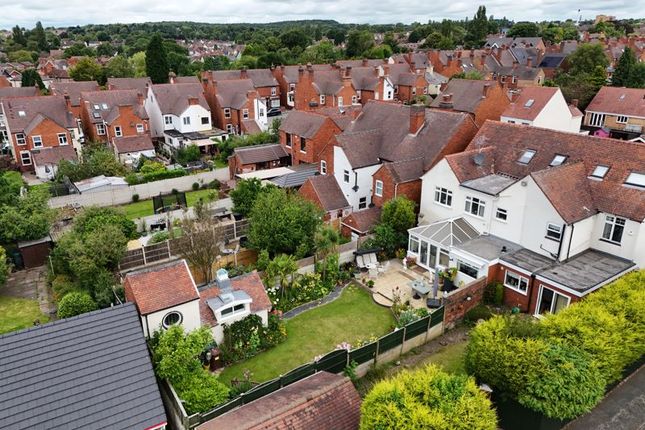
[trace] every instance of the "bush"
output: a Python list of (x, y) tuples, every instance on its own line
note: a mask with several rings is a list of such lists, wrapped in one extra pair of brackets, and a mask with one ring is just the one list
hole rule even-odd
[(134, 203), (138, 202), (140, 198), (139, 194), (133, 194), (132, 196), (132, 200)]
[(58, 302), (68, 293), (78, 290), (78, 286), (66, 275), (57, 275), (52, 282), (52, 288), (54, 300)]
[(404, 370), (395, 377), (377, 383), (366, 396), (361, 407), (360, 430), (382, 429), (412, 430), (421, 429), (465, 429), (496, 430), (498, 421), (489, 399), (477, 386), (473, 378), (463, 375), (451, 375), (440, 370), (433, 364), (414, 372)]
[(97, 309), (97, 305), (89, 294), (85, 292), (69, 292), (58, 302), (58, 312), (57, 314), (59, 318), (67, 318), (89, 312)]
[(197, 182), (194, 182), (192, 185), (192, 190), (195, 191), (199, 190), (200, 186), (201, 185)]
[(163, 242), (169, 239), (169, 232), (167, 231), (161, 231), (154, 234), (153, 235), (148, 242), (148, 244), (154, 244)]
[(199, 147), (195, 145), (189, 145), (182, 148), (177, 151), (176, 160), (179, 163), (184, 165), (190, 162), (197, 161), (201, 158), (201, 153)]
[(497, 282), (489, 284), (485, 287), (484, 294), (484, 303), (493, 305), (497, 306), (501, 306), (503, 303), (503, 298), (504, 288), (502, 283)]
[(192, 414), (200, 412), (206, 412), (212, 409), (219, 404), (226, 402), (229, 397), (229, 390), (226, 385), (218, 381), (218, 379), (212, 375), (207, 370), (201, 369), (193, 373), (180, 383), (175, 386), (179, 393), (183, 404), (188, 414)]
[(219, 180), (215, 179), (209, 183), (208, 186), (210, 188), (216, 190), (220, 190), (221, 186), (221, 182)]
[(489, 308), (485, 305), (479, 304), (467, 312), (464, 317), (464, 321), (468, 323), (475, 323), (479, 320), (486, 320), (490, 319), (493, 315)]
[(316, 273), (306, 273), (290, 283), (292, 284), (283, 292), (281, 288), (277, 287), (273, 287), (267, 288), (267, 292), (272, 302), (275, 309), (285, 312), (306, 303), (323, 298), (332, 291), (333, 286), (326, 285), (322, 282), (321, 275)]
[(126, 216), (124, 212), (118, 209), (107, 207), (98, 207), (92, 206), (84, 209), (74, 220), (74, 230), (80, 234), (84, 234), (93, 233), (99, 230), (104, 230), (106, 226), (113, 225), (119, 228), (126, 238), (130, 239), (134, 239), (139, 236), (137, 231), (136, 224)]
[(286, 337), (286, 330), (282, 322), (279, 317), (273, 314), (270, 315), (267, 328), (263, 326), (261, 318), (258, 315), (252, 314), (245, 318), (235, 322), (230, 325), (224, 324), (224, 340), (220, 346), (223, 361), (226, 363), (232, 363), (253, 357), (263, 350), (282, 342)]
[(179, 191), (175, 188), (174, 188), (170, 191), (172, 192), (170, 193), (175, 195), (179, 193)]

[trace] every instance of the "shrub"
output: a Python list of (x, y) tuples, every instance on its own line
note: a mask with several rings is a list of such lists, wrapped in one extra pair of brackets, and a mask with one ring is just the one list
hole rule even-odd
[(208, 187), (212, 189), (219, 190), (221, 187), (221, 183), (219, 180), (215, 179), (209, 183), (208, 186)]
[(477, 386), (473, 378), (463, 375), (451, 375), (440, 370), (435, 365), (431, 365), (414, 372), (404, 370), (395, 377), (377, 383), (366, 396), (361, 407), (360, 429), (387, 429), (408, 430), (425, 428), (432, 429), (467, 429), (494, 430), (497, 426), (496, 415), (487, 396)]
[(81, 234), (93, 233), (100, 230), (104, 230), (106, 226), (113, 225), (120, 229), (127, 239), (134, 239), (138, 237), (136, 225), (132, 220), (128, 219), (124, 212), (118, 209), (107, 207), (96, 207), (92, 206), (84, 209), (74, 220), (74, 230)]
[(258, 315), (252, 314), (245, 318), (235, 322), (230, 325), (224, 324), (224, 340), (220, 346), (222, 357), (225, 363), (231, 363), (250, 358), (256, 355), (261, 351), (277, 344), (286, 338), (286, 330), (282, 322), (275, 314), (270, 315), (267, 327), (263, 326), (261, 318)]
[(218, 381), (218, 379), (203, 369), (199, 370), (191, 374), (181, 382), (174, 387), (178, 390), (183, 404), (188, 414), (192, 414), (200, 412), (205, 412), (210, 410), (219, 404), (226, 402), (229, 397), (229, 390), (226, 385)]
[(138, 202), (140, 198), (139, 194), (133, 194), (132, 196), (132, 200), (134, 203)]
[(171, 194), (177, 194), (180, 192), (175, 188), (174, 187), (171, 191)]
[(493, 315), (489, 308), (483, 304), (479, 304), (467, 312), (464, 317), (465, 322), (470, 323), (475, 323), (479, 320), (486, 320), (490, 319)]
[(267, 292), (273, 304), (275, 309), (285, 312), (306, 303), (323, 298), (332, 291), (333, 287), (326, 285), (322, 282), (320, 274), (314, 273), (308, 273), (301, 276), (297, 279), (291, 282), (290, 286), (283, 292), (281, 288), (275, 287), (267, 288)]
[(97, 309), (97, 305), (89, 294), (85, 292), (80, 292), (74, 291), (66, 294), (58, 303), (58, 312), (57, 314), (59, 318), (67, 318), (89, 312)]
[(199, 147), (195, 145), (189, 145), (178, 150), (176, 157), (176, 161), (181, 164), (187, 164), (187, 163), (199, 160), (201, 157), (201, 153)]
[(61, 300), (66, 294), (78, 289), (78, 287), (68, 276), (64, 275), (57, 275), (52, 282), (52, 288), (54, 300), (57, 302)]
[(501, 306), (503, 302), (503, 298), (504, 288), (502, 283), (497, 282), (489, 284), (485, 287), (484, 294), (484, 303), (499, 306)]
[(163, 242), (169, 239), (169, 232), (167, 231), (161, 231), (154, 234), (153, 235), (148, 242), (148, 244), (154, 244)]
[(199, 190), (200, 186), (201, 185), (197, 182), (194, 182), (192, 185), (192, 190), (195, 191)]

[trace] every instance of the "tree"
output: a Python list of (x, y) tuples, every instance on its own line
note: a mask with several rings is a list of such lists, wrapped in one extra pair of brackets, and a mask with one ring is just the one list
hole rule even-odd
[(318, 261), (322, 261), (322, 276), (323, 280), (327, 280), (327, 266), (326, 261), (329, 256), (337, 252), (338, 246), (340, 242), (340, 234), (337, 229), (327, 225), (321, 225), (317, 230), (314, 239), (315, 248), (316, 252), (315, 256)]
[(49, 192), (45, 189), (40, 188), (36, 189), (32, 189), (24, 195), (18, 198), (14, 205), (5, 205), (0, 207), (0, 243), (10, 243), (19, 241), (40, 239), (46, 235), (49, 231), (54, 214), (54, 211), (48, 207)]
[(233, 211), (240, 214), (245, 217), (251, 213), (251, 210), (259, 195), (265, 188), (260, 180), (256, 178), (252, 178), (248, 179), (245, 179), (238, 181), (236, 188), (229, 193), (231, 199), (233, 203)]
[(567, 60), (568, 70), (557, 75), (554, 80), (555, 84), (560, 87), (566, 99), (570, 102), (575, 98), (579, 101), (578, 107), (584, 109), (600, 88), (606, 81), (606, 69), (608, 61), (601, 46), (597, 44), (582, 44), (571, 54)]
[(294, 254), (299, 258), (310, 255), (314, 248), (313, 238), (316, 230), (321, 221), (322, 214), (316, 206), (295, 193), (288, 193), (283, 189), (272, 187), (259, 194), (256, 201), (251, 210), (249, 218), (250, 222), (250, 230), (248, 234), (249, 242), (254, 249), (261, 250), (265, 249), (273, 256), (283, 253)]
[(335, 47), (333, 43), (327, 41), (323, 41), (314, 45), (307, 47), (300, 58), (301, 63), (323, 64), (327, 64), (337, 60), (341, 57), (339, 50)]
[(91, 206), (85, 208), (74, 220), (74, 231), (82, 235), (89, 234), (93, 234), (109, 225), (116, 226), (123, 234), (127, 239), (134, 239), (138, 237), (137, 228), (134, 222), (128, 218), (122, 210), (111, 207), (103, 207)]
[(34, 34), (38, 48), (41, 52), (49, 50), (49, 46), (46, 35), (41, 22), (38, 21), (34, 30)]
[(301, 29), (295, 28), (297, 29), (292, 29), (285, 32), (280, 35), (280, 43), (284, 46), (290, 49), (297, 47), (299, 47), (304, 50), (311, 42), (311, 38)]
[(224, 239), (221, 226), (219, 222), (200, 211), (196, 210), (198, 217), (193, 220), (185, 216), (181, 223), (183, 235), (178, 241), (178, 252), (189, 264), (197, 269), (201, 273), (203, 281), (207, 283), (211, 281), (212, 277), (212, 267), (215, 262), (222, 252), (221, 249), (224, 244)]
[(390, 200), (383, 205), (380, 221), (375, 230), (374, 245), (383, 249), (389, 255), (394, 255), (399, 248), (405, 248), (407, 241), (407, 230), (413, 227), (416, 222), (415, 203), (403, 196), (401, 196)]
[(115, 78), (134, 77), (136, 73), (132, 64), (126, 57), (121, 55), (117, 55), (117, 56), (110, 60), (107, 65), (105, 71), (106, 77), (117, 77)]
[(360, 429), (404, 430), (423, 429), (468, 429), (493, 430), (497, 428), (497, 419), (490, 400), (478, 387), (473, 378), (465, 375), (452, 375), (442, 371), (436, 365), (429, 365), (417, 371), (404, 370), (394, 377), (377, 383), (366, 396), (361, 406)]
[(99, 80), (103, 74), (101, 66), (92, 58), (88, 57), (84, 57), (77, 62), (77, 64), (70, 69), (69, 72), (70, 77), (75, 81), (86, 81)]
[(38, 87), (41, 91), (45, 89), (45, 86), (39, 73), (34, 69), (27, 69), (23, 71), (21, 79), (21, 86), (26, 87)]
[(68, 318), (96, 310), (97, 306), (90, 295), (85, 292), (69, 292), (59, 301), (57, 314), (58, 318)]
[(292, 255), (280, 254), (272, 259), (267, 266), (265, 273), (265, 277), (268, 283), (271, 287), (275, 285), (276, 279), (280, 286), (282, 297), (284, 297), (288, 289), (290, 284), (293, 280), (294, 273), (298, 270), (298, 264)]
[(346, 53), (348, 57), (358, 57), (362, 56), (364, 52), (368, 50), (374, 46), (374, 40), (373, 35), (370, 31), (366, 30), (355, 30), (349, 31), (346, 48)]
[(159, 33), (155, 33), (150, 40), (145, 53), (146, 69), (147, 74), (151, 79), (154, 84), (167, 83), (170, 70), (167, 54), (161, 37)]
[(0, 247), (0, 288), (4, 285), (9, 274), (9, 264), (8, 264), (6, 251), (1, 245)]
[(488, 21), (486, 13), (486, 6), (479, 6), (477, 11), (473, 19), (469, 24), (466, 39), (468, 47), (480, 47), (484, 42), (488, 33)]
[(116, 158), (113, 151), (108, 150), (103, 144), (94, 144), (90, 143), (83, 146), (81, 162), (72, 162), (64, 159), (60, 162), (57, 174), (57, 178), (61, 179), (67, 177), (72, 181), (78, 181), (88, 178), (101, 175), (110, 176), (124, 176), (126, 172), (125, 167)]
[(111, 57), (117, 52), (117, 48), (110, 43), (107, 42), (103, 42), (105, 43), (101, 43), (96, 49), (96, 52), (97, 56), (104, 56)]
[(176, 156), (176, 161), (181, 164), (184, 165), (190, 162), (196, 161), (201, 158), (201, 151), (197, 145), (193, 144), (186, 146), (179, 149)]
[(452, 78), (457, 79), (479, 80), (483, 80), (484, 79), (484, 75), (478, 70), (474, 69), (464, 72), (460, 72), (452, 76)]
[(602, 45), (598, 44), (582, 44), (568, 57), (567, 62), (570, 66), (568, 70), (568, 74), (575, 75), (592, 72), (599, 67), (605, 70), (609, 63), (607, 58), (605, 55)]
[(134, 70), (134, 77), (146, 77), (146, 61), (145, 52), (141, 51), (134, 54), (130, 59), (130, 61)]
[(645, 64), (638, 63), (635, 55), (631, 48), (626, 47), (620, 58), (617, 66), (612, 76), (612, 86), (620, 87), (639, 88), (645, 88)]
[(629, 81), (628, 81), (626, 86), (632, 88), (645, 88), (645, 63), (637, 63), (632, 69), (630, 73)]
[(12, 38), (14, 42), (15, 43), (24, 47), (27, 45), (27, 40), (23, 32), (22, 28), (17, 25), (16, 26), (12, 28)]
[(204, 70), (226, 70), (230, 68), (231, 63), (227, 56), (220, 55), (219, 56), (207, 57), (204, 60)]
[(539, 28), (536, 23), (528, 22), (518, 22), (511, 27), (507, 33), (507, 37), (538, 37), (540, 32)]

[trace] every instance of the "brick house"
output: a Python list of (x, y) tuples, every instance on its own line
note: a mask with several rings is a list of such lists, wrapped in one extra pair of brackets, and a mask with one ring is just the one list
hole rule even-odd
[(429, 107), (434, 108), (463, 112), (470, 114), (478, 127), (481, 127), (486, 120), (499, 120), (501, 115), (509, 104), (510, 101), (504, 89), (495, 82), (480, 80), (452, 79), (447, 85), (442, 94), (433, 100)]
[(141, 156), (151, 159), (155, 157), (156, 155), (155, 149), (149, 134), (145, 133), (132, 136), (114, 137), (111, 141), (110, 145), (119, 161), (127, 166), (136, 166)]
[(558, 311), (637, 267), (645, 267), (645, 173), (643, 169), (645, 144), (491, 121), (487, 121), (464, 152), (447, 156), (423, 175), (419, 226), (409, 230), (410, 238), (408, 253), (423, 267), (433, 271), (438, 266), (458, 268), (457, 281), (470, 282), (485, 275), (489, 282), (498, 281), (504, 284), (504, 303), (535, 315)]
[(142, 94), (146, 95), (148, 91), (148, 87), (152, 86), (152, 82), (149, 77), (131, 78), (115, 78), (111, 77), (107, 79), (106, 88), (108, 90), (136, 90)]
[(148, 115), (144, 106), (145, 95), (134, 90), (113, 90), (109, 91), (99, 91), (81, 92), (80, 96), (82, 105), (81, 118), (86, 135), (89, 141), (96, 142), (106, 142), (111, 144), (115, 138), (143, 135), (150, 135)]
[[(426, 79), (425, 73), (425, 69), (416, 69), (416, 64), (409, 65), (406, 63), (400, 63), (383, 66), (385, 78), (394, 87), (394, 100), (410, 103), (414, 101), (417, 96), (423, 96), (428, 94), (429, 83)], [(409, 70), (412, 66), (413, 70)]]
[[(42, 95), (37, 87), (14, 87), (10, 86), (2, 87), (0, 85), (0, 105), (4, 99), (15, 97), (36, 97)], [(6, 122), (4, 118), (1, 106), (0, 107), (0, 153), (6, 154), (10, 152), (9, 140)]]
[(336, 223), (341, 219), (349, 215), (352, 209), (342, 192), (334, 176), (328, 175), (319, 175), (308, 178), (299, 190), (299, 194), (308, 200), (314, 203), (325, 212), (324, 221)]
[(250, 79), (259, 99), (263, 102), (267, 109), (279, 109), (281, 105), (281, 88), (271, 69), (244, 69), (238, 70), (204, 71), (201, 76), (205, 91), (206, 97), (212, 110), (214, 105), (212, 102), (216, 91), (213, 85), (221, 81), (234, 80), (243, 80)]
[(586, 129), (596, 132), (604, 129), (611, 137), (632, 139), (641, 135), (645, 129), (645, 89), (610, 87), (602, 87), (586, 108), (583, 124)]
[(70, 98), (72, 110), (75, 118), (79, 120), (81, 119), (81, 92), (99, 91), (100, 87), (96, 81), (80, 81), (78, 82), (73, 81), (69, 82), (52, 82), (49, 88), (50, 94), (62, 96), (68, 95)]
[(341, 220), (341, 234), (345, 237), (350, 237), (353, 241), (360, 237), (363, 237), (373, 232), (373, 230), (380, 220), (381, 208), (376, 206), (363, 210), (353, 212)]
[(251, 79), (237, 79), (233, 80), (227, 80), (213, 81), (208, 84), (205, 95), (211, 109), (214, 125), (230, 134), (253, 134), (266, 130), (268, 125), (267, 116), (267, 109), (264, 101), (260, 99)]
[(6, 122), (8, 139), (11, 145), (14, 159), (22, 171), (34, 171), (33, 158), (33, 153), (42, 149), (70, 145), (77, 151), (80, 150), (80, 139), (82, 134), (71, 110), (71, 103), (68, 97), (58, 96), (44, 96), (42, 97), (28, 97), (8, 98), (2, 100), (2, 113)]
[(421, 177), (424, 172), (424, 162), (423, 158), (416, 158), (414, 159), (384, 163), (373, 175), (373, 190), (372, 203), (377, 206), (382, 207), (384, 203), (392, 199), (400, 196), (404, 196), (414, 202), (419, 202), (421, 197)]
[(302, 163), (306, 163), (319, 165), (321, 174), (327, 174), (327, 165), (326, 161), (322, 159), (322, 153), (325, 147), (330, 144), (331, 139), (342, 131), (339, 125), (328, 116), (314, 112), (293, 110), (281, 124), (279, 131), (280, 143), (291, 156), (291, 160), (294, 166)]

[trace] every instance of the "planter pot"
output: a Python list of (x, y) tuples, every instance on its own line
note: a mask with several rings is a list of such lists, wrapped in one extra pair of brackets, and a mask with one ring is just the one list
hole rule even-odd
[(443, 290), (449, 292), (455, 289), (454, 281), (450, 279), (444, 277)]

